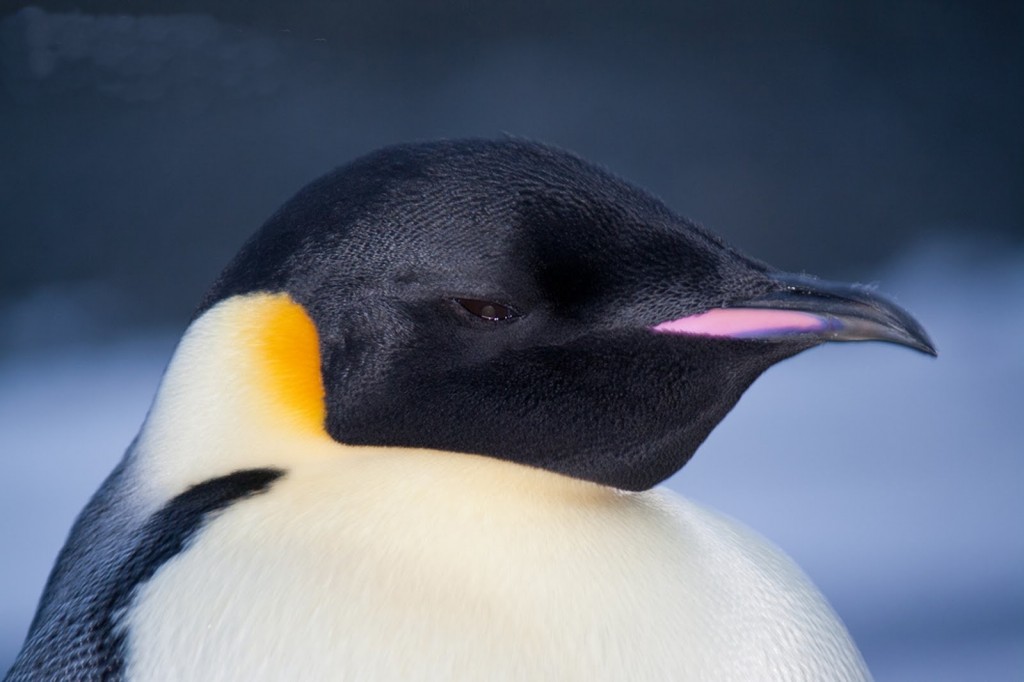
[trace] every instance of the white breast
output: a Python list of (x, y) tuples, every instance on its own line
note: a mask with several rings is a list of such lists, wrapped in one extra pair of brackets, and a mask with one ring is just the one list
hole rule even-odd
[(189, 549), (166, 564), (141, 590), (123, 622), (129, 633), (129, 676), (134, 679), (545, 680), (854, 680), (868, 677), (859, 654), (829, 606), (788, 558), (747, 529), (663, 490), (625, 494), (487, 458), (423, 451), (364, 448), (330, 458), (305, 458), (268, 493), (238, 503), (209, 524)]

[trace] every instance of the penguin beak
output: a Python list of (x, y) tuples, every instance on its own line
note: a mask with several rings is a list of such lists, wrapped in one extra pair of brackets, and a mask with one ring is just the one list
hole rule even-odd
[(903, 345), (933, 356), (938, 356), (934, 344), (920, 324), (904, 309), (865, 286), (827, 282), (805, 275), (775, 273), (770, 276), (780, 286), (770, 293), (698, 314), (663, 322), (652, 327), (656, 333), (687, 334), (733, 338), (773, 340), (790, 339), (815, 342), (879, 340)]

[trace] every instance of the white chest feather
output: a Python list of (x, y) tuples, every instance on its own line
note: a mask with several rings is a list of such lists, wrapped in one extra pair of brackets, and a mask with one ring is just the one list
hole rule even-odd
[(537, 680), (710, 679), (860, 679), (866, 676), (859, 656), (829, 607), (789, 560), (749, 531), (664, 491), (626, 495), (564, 480), (553, 486), (536, 485), (549, 475), (470, 456), (370, 450), (336, 461), (296, 468), (265, 494), (237, 503), (209, 525), (186, 552), (168, 562), (140, 592), (124, 624), (129, 628), (129, 673), (141, 679)]

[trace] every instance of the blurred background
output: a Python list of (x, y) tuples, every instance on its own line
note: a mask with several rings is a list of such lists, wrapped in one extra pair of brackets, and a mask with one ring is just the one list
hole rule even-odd
[(773, 265), (829, 278), (876, 282), (919, 317), (940, 347), (938, 361), (879, 344), (820, 348), (767, 372), (670, 486), (754, 526), (789, 552), (833, 601), (879, 680), (1023, 680), (1024, 676), (1024, 100), (1024, 4), (866, 0), (858, 3), (736, 0), (617, 3), (606, 0), (526, 1), (482, 8), (469, 1), (308, 2), (72, 0), (33, 3), (5, 0), (0, 7), (0, 453), (0, 670), (6, 669), (20, 645), (50, 566), (74, 517), (134, 436), (192, 306), (245, 238), (298, 188), (342, 162), (384, 144), (441, 137), (520, 135), (567, 147), (661, 196), (669, 205)]

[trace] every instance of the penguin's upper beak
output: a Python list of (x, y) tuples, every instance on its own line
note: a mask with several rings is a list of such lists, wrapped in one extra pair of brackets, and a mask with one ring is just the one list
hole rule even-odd
[(666, 321), (651, 327), (655, 331), (661, 333), (706, 335), (732, 338), (767, 339), (801, 338), (811, 341), (848, 341), (877, 340), (897, 343), (933, 356), (938, 356), (934, 344), (920, 324), (904, 309), (865, 286), (824, 281), (805, 275), (775, 273), (770, 276), (780, 286), (769, 293), (694, 315)]

